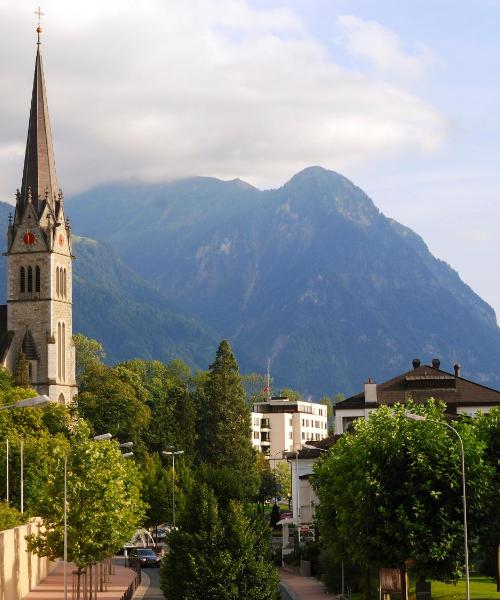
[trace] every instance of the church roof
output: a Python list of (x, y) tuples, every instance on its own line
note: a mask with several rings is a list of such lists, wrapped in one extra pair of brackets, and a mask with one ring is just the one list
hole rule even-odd
[(40, 49), (40, 38), (39, 36), (37, 48), (29, 123), (24, 166), (21, 192), (17, 199), (16, 215), (19, 220), (22, 216), (30, 195), (37, 214), (39, 215), (46, 198), (52, 209), (58, 192), (53, 146), (44, 76), (42, 57)]
[(36, 347), (31, 331), (28, 327), (25, 332), (25, 333), (21, 347), (21, 350), (28, 360), (38, 360), (39, 356)]

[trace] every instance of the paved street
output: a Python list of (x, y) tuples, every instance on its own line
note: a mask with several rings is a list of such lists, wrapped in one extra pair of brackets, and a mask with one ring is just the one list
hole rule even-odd
[[(159, 569), (153, 568), (149, 568), (147, 569), (143, 569), (143, 574), (147, 575), (149, 579), (150, 583), (148, 588), (145, 592), (140, 598), (143, 598), (149, 600), (164, 600), (164, 597), (160, 589), (159, 582)], [(142, 579), (146, 580), (146, 576)]]

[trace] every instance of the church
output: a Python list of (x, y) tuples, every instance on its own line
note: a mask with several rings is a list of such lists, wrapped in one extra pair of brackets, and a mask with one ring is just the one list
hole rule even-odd
[(38, 38), (28, 131), (21, 189), (17, 190), (14, 217), (10, 216), (7, 233), (7, 305), (0, 306), (0, 363), (11, 372), (27, 371), (30, 385), (41, 394), (46, 394), (52, 401), (64, 404), (70, 403), (77, 392), (75, 376), (75, 350), (72, 338), (72, 243), (70, 221), (65, 217), (63, 192), (58, 187), (41, 51), (40, 25), (37, 29)]

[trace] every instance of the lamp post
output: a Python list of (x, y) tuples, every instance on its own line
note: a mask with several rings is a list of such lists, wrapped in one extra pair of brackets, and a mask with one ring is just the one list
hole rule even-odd
[(462, 487), (463, 511), (464, 541), (465, 574), (466, 576), (466, 600), (470, 600), (469, 560), (468, 557), (468, 542), (467, 519), (466, 490), (465, 467), (465, 462), (463, 441), (458, 431), (448, 423), (432, 419), (429, 419), (424, 416), (408, 412), (406, 412), (405, 417), (411, 420), (420, 421), (427, 421), (439, 424), (444, 426), (451, 430), (457, 436), (460, 445), (461, 463)]
[[(0, 410), (7, 410), (16, 408), (39, 407), (43, 407), (50, 403), (49, 397), (45, 395), (20, 400), (12, 404), (0, 406)], [(9, 441), (7, 437), (6, 442), (6, 503), (9, 504), (10, 497), (9, 465)], [(21, 441), (21, 483), (20, 481), (21, 489), (21, 513), (23, 513), (24, 503), (24, 485), (23, 478), (24, 474), (23, 451), (23, 441)]]
[(176, 450), (175, 452), (173, 448), (171, 451), (162, 451), (163, 454), (167, 456), (172, 456), (172, 512), (172, 516), (173, 528), (175, 528), (175, 456), (178, 455), (184, 454), (183, 450)]
[[(68, 456), (66, 455), (64, 459), (64, 494), (63, 525), (63, 565), (64, 563), (63, 574), (64, 600), (68, 599), (67, 590), (67, 565), (68, 551), (67, 528), (67, 464)], [(108, 433), (93, 436), (93, 440), (98, 442), (112, 439), (112, 434)]]

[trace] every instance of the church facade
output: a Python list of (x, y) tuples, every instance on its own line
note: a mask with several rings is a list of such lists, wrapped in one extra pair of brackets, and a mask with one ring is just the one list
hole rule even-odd
[(41, 28), (38, 28), (38, 39), (27, 141), (21, 189), (17, 191), (15, 213), (9, 218), (6, 253), (8, 264), (7, 305), (0, 307), (0, 325), (2, 329), (0, 341), (0, 359), (3, 365), (19, 376), (21, 368), (29, 378), (29, 384), (41, 394), (47, 394), (52, 401), (68, 404), (77, 392), (75, 376), (75, 350), (72, 338), (72, 243), (71, 228), (64, 212), (64, 199), (62, 191), (58, 188), (40, 43)]

